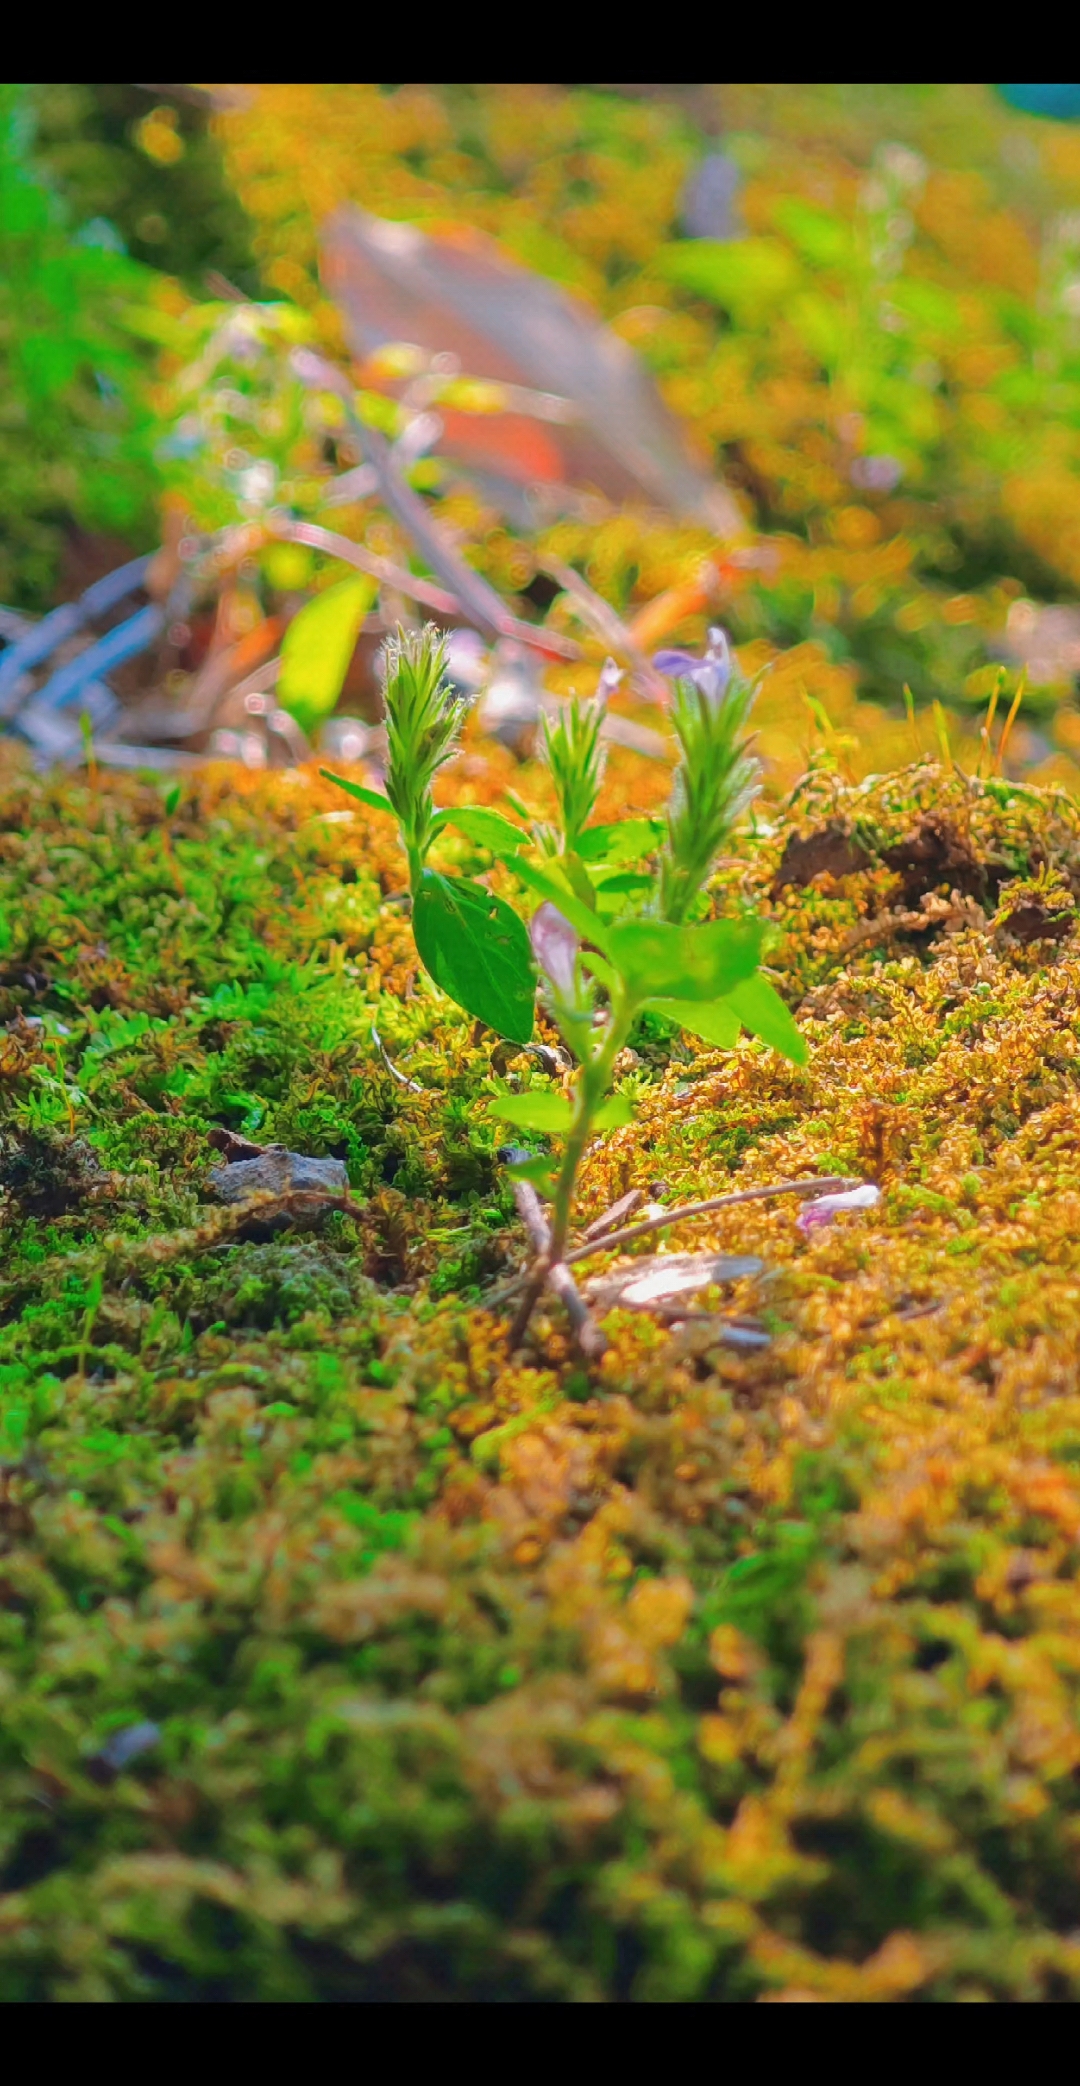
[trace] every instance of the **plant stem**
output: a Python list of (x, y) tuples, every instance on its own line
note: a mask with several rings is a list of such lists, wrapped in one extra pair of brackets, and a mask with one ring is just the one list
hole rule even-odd
[(553, 1261), (561, 1262), (565, 1258), (577, 1172), (592, 1131), (593, 1120), (610, 1087), (615, 1061), (624, 1045), (636, 1011), (636, 1004), (620, 989), (612, 1005), (610, 1022), (600, 1045), (593, 1055), (585, 1059), (577, 1088), (575, 1111), (554, 1190), (551, 1231), (551, 1254)]
[(423, 855), (420, 849), (410, 840), (406, 840), (405, 845), (408, 862), (410, 891), (413, 898), (417, 896), (420, 887), (423, 870)]

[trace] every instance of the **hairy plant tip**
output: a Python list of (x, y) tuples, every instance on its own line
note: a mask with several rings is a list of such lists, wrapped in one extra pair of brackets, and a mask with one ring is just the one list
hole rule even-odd
[(702, 660), (682, 651), (663, 651), (654, 656), (653, 664), (674, 682), (670, 717), (683, 754), (674, 779), (667, 817), (668, 836), (661, 862), (660, 910), (664, 919), (682, 923), (739, 818), (759, 791), (761, 770), (745, 731), (757, 688), (738, 672), (726, 634), (719, 628), (710, 631), (710, 643)]
[(544, 717), (544, 747), (556, 794), (563, 845), (568, 852), (573, 850), (595, 808), (605, 768), (605, 755), (600, 735), (609, 695), (616, 684), (607, 670), (619, 671), (610, 660), (602, 671), (596, 696), (584, 702), (575, 695), (569, 698), (556, 717)]
[(470, 699), (456, 691), (448, 678), (448, 643), (432, 624), (415, 633), (399, 627), (386, 641), (383, 663), (388, 758), (385, 791), (401, 823), (414, 891), (431, 834), (434, 811), (430, 785), (439, 768), (454, 756)]

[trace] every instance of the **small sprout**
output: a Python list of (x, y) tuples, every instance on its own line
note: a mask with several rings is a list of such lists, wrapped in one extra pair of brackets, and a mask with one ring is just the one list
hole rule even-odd
[[(732, 1048), (743, 1026), (797, 1062), (806, 1048), (783, 1002), (759, 969), (763, 929), (755, 919), (690, 921), (691, 911), (742, 811), (755, 794), (759, 771), (744, 734), (754, 690), (737, 671), (725, 633), (713, 630), (705, 657), (662, 652), (657, 663), (675, 679), (670, 712), (682, 753), (665, 825), (641, 816), (593, 825), (604, 769), (601, 726), (622, 670), (609, 658), (590, 701), (573, 697), (545, 727), (544, 743), (557, 806), (557, 824), (524, 830), (499, 812), (472, 806), (436, 812), (431, 790), (433, 776), (455, 753), (467, 704), (448, 677), (447, 642), (432, 626), (418, 634), (399, 631), (386, 648), (387, 775), (385, 796), (340, 776), (329, 777), (367, 805), (396, 817), (408, 862), (414, 941), (429, 975), (456, 1003), (511, 1044), (531, 1046), (538, 971), (547, 1005), (579, 1069), (569, 1090), (504, 1094), (490, 1104), (493, 1118), (561, 1141), (561, 1156), (516, 1159), (512, 1172), (537, 1259), (510, 1338), (515, 1345), (545, 1284), (566, 1302), (583, 1352), (603, 1348), (565, 1267), (578, 1170), (593, 1137), (633, 1121), (634, 1099), (611, 1090), (634, 1020), (650, 1006), (716, 1046)], [(502, 861), (541, 901), (527, 929), (519, 913), (477, 881), (437, 873), (426, 864), (431, 845), (451, 825)], [(529, 1197), (537, 1186), (551, 1194), (551, 1219), (541, 1222)]]
[(528, 837), (499, 813), (484, 809), (436, 812), (431, 786), (436, 772), (454, 756), (469, 703), (457, 693), (447, 674), (447, 642), (432, 625), (417, 633), (400, 630), (387, 642), (384, 658), (386, 725), (388, 755), (385, 795), (325, 770), (324, 774), (360, 802), (395, 817), (408, 864), (414, 938), (420, 958), (432, 979), (455, 1003), (497, 1033), (522, 1046), (530, 1042), (534, 1023), (535, 977), (527, 931), (517, 912), (472, 878), (443, 876), (426, 866), (432, 844), (446, 825), (455, 825), (489, 851), (512, 856)]
[(668, 811), (666, 844), (661, 867), (661, 913), (674, 923), (684, 921), (738, 820), (759, 790), (760, 765), (751, 753), (745, 732), (756, 689), (736, 672), (725, 633), (714, 628), (704, 660), (679, 652), (661, 652), (653, 661), (660, 671), (675, 678), (670, 717), (682, 751)]
[(399, 820), (410, 868), (410, 885), (415, 899), (426, 855), (432, 839), (435, 809), (430, 787), (437, 770), (453, 757), (469, 703), (448, 683), (447, 644), (430, 625), (419, 633), (399, 631), (388, 640), (384, 656), (386, 721), (388, 760), (385, 792)]

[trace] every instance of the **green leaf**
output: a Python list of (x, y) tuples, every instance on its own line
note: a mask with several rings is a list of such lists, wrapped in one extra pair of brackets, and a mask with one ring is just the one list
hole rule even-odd
[(854, 244), (850, 227), (839, 217), (798, 197), (782, 197), (773, 205), (772, 214), (774, 224), (790, 241), (802, 258), (815, 267), (831, 267), (852, 261)]
[(413, 905), (413, 931), (418, 952), (433, 981), (459, 1005), (497, 1033), (520, 1043), (530, 1042), (534, 1028), (535, 976), (526, 926), (509, 906), (479, 884), (464, 878), (447, 879), (426, 868)]
[(606, 918), (612, 918), (625, 910), (624, 900), (652, 888), (653, 880), (646, 872), (628, 871), (598, 872), (597, 907)]
[(499, 1097), (490, 1104), (489, 1113), (498, 1120), (505, 1121), (516, 1127), (548, 1134), (563, 1135), (569, 1128), (572, 1118), (571, 1104), (563, 1095), (549, 1091)]
[(558, 858), (558, 869), (577, 899), (593, 914), (596, 904), (594, 885), (583, 863), (574, 851), (567, 851)]
[(526, 1181), (549, 1194), (554, 1186), (556, 1176), (549, 1158), (541, 1156), (515, 1161), (506, 1169), (511, 1179)]
[(356, 783), (325, 769), (320, 769), (320, 773), (323, 778), (331, 781), (357, 800), (371, 808), (385, 812), (395, 817), (397, 815), (391, 802), (384, 794)]
[(739, 1039), (740, 1021), (728, 998), (702, 1004), (674, 999), (652, 999), (646, 1003), (648, 1008), (661, 1014), (691, 1033), (724, 1049), (734, 1048)]
[(596, 1130), (609, 1130), (624, 1127), (633, 1122), (636, 1111), (634, 1104), (627, 1095), (615, 1094), (602, 1104), (593, 1119), (592, 1127)]
[(807, 1060), (807, 1045), (785, 1004), (768, 979), (758, 973), (743, 980), (725, 998), (745, 1028), (795, 1063), (804, 1064)]
[(695, 296), (705, 297), (732, 313), (740, 324), (755, 325), (793, 293), (802, 273), (797, 258), (783, 241), (765, 236), (736, 240), (688, 239), (659, 247), (652, 259), (666, 278)]
[(307, 732), (333, 712), (340, 694), (362, 623), (376, 596), (376, 582), (364, 574), (340, 581), (308, 601), (290, 623), (282, 643), (282, 665), (276, 691), (279, 703)]
[(176, 784), (167, 793), (164, 800), (164, 810), (167, 817), (172, 817), (178, 808), (181, 800), (182, 792), (182, 784)]
[(447, 826), (452, 826), (497, 856), (512, 856), (529, 841), (529, 836), (497, 811), (481, 807), (464, 807), (456, 809), (449, 808), (439, 812), (433, 821), (431, 830), (433, 837)]
[(595, 977), (611, 992), (616, 984), (616, 974), (609, 963), (593, 951), (583, 951), (580, 960), (584, 968)]
[(579, 834), (576, 850), (584, 862), (613, 864), (638, 860), (652, 851), (664, 830), (663, 822), (644, 817), (624, 820), (617, 823), (587, 828)]
[(764, 931), (762, 922), (721, 920), (682, 926), (655, 920), (632, 920), (606, 926), (604, 948), (633, 996), (644, 1001), (659, 996), (706, 1002), (726, 995), (756, 968)]
[(553, 904), (587, 941), (593, 941), (603, 950), (608, 950), (608, 931), (594, 913), (575, 896), (564, 878), (550, 866), (543, 868), (524, 856), (516, 856), (513, 865), (514, 873), (540, 896)]

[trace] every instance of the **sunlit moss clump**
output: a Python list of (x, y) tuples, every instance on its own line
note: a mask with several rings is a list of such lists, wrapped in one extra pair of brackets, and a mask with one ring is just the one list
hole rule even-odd
[[(1080, 1996), (1080, 1412), (1075, 1363), (1080, 1326), (1080, 816), (1068, 800), (924, 763), (860, 790), (823, 767), (741, 841), (713, 887), (771, 919), (771, 970), (811, 1047), (803, 1069), (749, 1041), (721, 1054), (643, 1016), (619, 1074), (640, 1100), (637, 1122), (598, 1141), (582, 1168), (582, 1223), (633, 1186), (669, 1203), (818, 1172), (878, 1183), (880, 1204), (805, 1233), (793, 1201), (750, 1203), (665, 1235), (673, 1251), (713, 1245), (766, 1263), (673, 1328), (629, 1309), (606, 1315), (610, 1353), (587, 1372), (553, 1303), (511, 1367), (505, 1316), (482, 1301), (525, 1253), (486, 1101), (554, 1077), (457, 1014), (418, 970), (390, 826), (312, 775), (196, 774), (173, 809), (149, 779), (46, 782), (12, 766), (1, 787), (0, 1994), (7, 1999), (1061, 2000)], [(272, 1229), (211, 1198), (225, 1136), (345, 1161), (356, 1206)], [(599, 816), (653, 807), (666, 776), (613, 751)], [(504, 756), (471, 748), (443, 777), (444, 802), (498, 799)], [(732, 1347), (724, 1330), (740, 1318), (766, 1330), (768, 1346)], [(490, 859), (448, 838), (448, 861), (481, 875)]]

